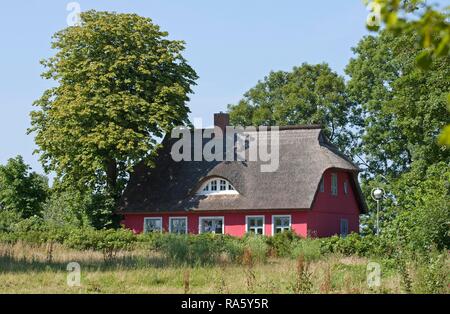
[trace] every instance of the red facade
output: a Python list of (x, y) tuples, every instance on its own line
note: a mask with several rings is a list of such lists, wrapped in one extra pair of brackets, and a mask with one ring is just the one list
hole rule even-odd
[[(319, 186), (311, 209), (305, 209), (295, 208), (291, 209), (267, 210), (263, 208), (255, 210), (203, 211), (175, 212), (128, 213), (124, 214), (123, 224), (138, 234), (144, 230), (144, 218), (161, 217), (163, 231), (169, 231), (169, 219), (176, 217), (187, 217), (187, 232), (195, 234), (199, 233), (199, 223), (201, 217), (218, 217), (223, 218), (223, 227), (224, 233), (236, 236), (243, 236), (247, 231), (246, 216), (264, 216), (264, 235), (273, 235), (273, 216), (281, 215), (290, 217), (290, 228), (302, 236), (312, 236), (323, 237), (359, 231), (359, 216), (361, 209), (358, 204), (356, 193), (354, 189), (351, 173), (336, 169), (328, 169), (323, 176), (323, 192)], [(337, 179), (337, 193), (332, 194), (332, 175)]]

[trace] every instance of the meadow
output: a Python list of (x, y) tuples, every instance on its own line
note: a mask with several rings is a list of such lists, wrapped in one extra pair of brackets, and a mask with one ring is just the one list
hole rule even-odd
[[(440, 282), (441, 288), (436, 288), (436, 280), (448, 280), (448, 257), (445, 261), (444, 278), (440, 269), (439, 276), (428, 278), (416, 267), (407, 269), (407, 275), (398, 268), (395, 261), (384, 259), (376, 259), (339, 253), (324, 253), (319, 251), (318, 240), (303, 240), (307, 242), (296, 256), (277, 257), (269, 251), (262, 257), (245, 248), (239, 259), (233, 259), (230, 254), (220, 253), (213, 261), (188, 263), (182, 262), (162, 249), (156, 250), (141, 246), (126, 250), (120, 250), (110, 257), (99, 251), (73, 249), (59, 243), (45, 244), (34, 244), (21, 241), (0, 243), (0, 293), (194, 293), (367, 293), (420, 293), (424, 292), (449, 293), (448, 284)], [(380, 286), (368, 287), (368, 262), (379, 262), (381, 269)], [(80, 264), (80, 286), (69, 286), (67, 280), (69, 273), (66, 266), (72, 261)], [(426, 290), (431, 279), (433, 283), (432, 290)]]

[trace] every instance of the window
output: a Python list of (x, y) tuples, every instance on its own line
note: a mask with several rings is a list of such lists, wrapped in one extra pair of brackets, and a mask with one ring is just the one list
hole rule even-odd
[(170, 217), (169, 220), (169, 232), (173, 233), (182, 234), (187, 234), (187, 217)]
[(160, 217), (148, 217), (144, 218), (144, 232), (162, 232), (162, 218)]
[(238, 194), (238, 193), (232, 185), (232, 184), (225, 179), (221, 178), (213, 178), (204, 183), (197, 193), (199, 195), (204, 195), (225, 194)]
[(264, 216), (246, 216), (246, 232), (251, 233), (264, 235)]
[(338, 174), (334, 173), (331, 176), (331, 193), (332, 195), (336, 195), (338, 194), (337, 175)]
[(211, 191), (217, 191), (217, 181), (215, 180), (213, 182), (212, 180), (210, 184), (211, 188)]
[(324, 192), (324, 180), (323, 175), (320, 181), (319, 188), (319, 190), (320, 192)]
[(344, 194), (348, 195), (348, 181), (345, 181), (344, 184), (343, 189), (344, 187)]
[(348, 219), (341, 219), (340, 222), (340, 234), (343, 238), (344, 237), (348, 235)]
[(273, 234), (281, 232), (290, 230), (291, 224), (291, 216), (289, 215), (273, 215), (272, 217), (272, 221), (273, 231), (272, 229)]
[(224, 217), (200, 217), (199, 220), (199, 233), (212, 233), (223, 234), (224, 232)]

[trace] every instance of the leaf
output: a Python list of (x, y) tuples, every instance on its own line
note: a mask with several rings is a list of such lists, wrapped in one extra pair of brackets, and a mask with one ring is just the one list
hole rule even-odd
[(425, 70), (429, 69), (430, 66), (432, 62), (432, 58), (430, 52), (427, 50), (423, 50), (416, 58), (416, 62), (419, 67)]

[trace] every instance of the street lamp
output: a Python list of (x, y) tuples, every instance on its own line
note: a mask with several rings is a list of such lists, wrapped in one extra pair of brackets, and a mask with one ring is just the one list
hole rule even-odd
[(380, 201), (383, 197), (385, 193), (383, 189), (381, 188), (373, 188), (371, 192), (371, 196), (377, 203), (376, 222), (376, 231), (377, 237), (379, 234), (379, 219)]

